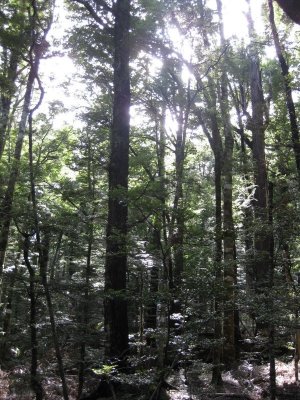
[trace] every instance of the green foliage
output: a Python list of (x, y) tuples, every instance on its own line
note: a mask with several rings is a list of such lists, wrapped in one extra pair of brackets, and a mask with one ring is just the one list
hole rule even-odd
[(110, 376), (116, 372), (116, 364), (112, 364), (108, 365), (109, 364), (105, 364), (100, 368), (93, 368), (92, 371), (97, 375), (101, 375), (99, 376), (106, 378), (104, 379), (109, 379)]
[[(77, 372), (80, 365), (109, 381), (119, 367), (104, 359), (102, 348), (105, 344), (103, 317), (103, 303), (109, 296), (128, 301), (131, 361), (138, 372), (139, 381), (149, 385), (148, 372), (152, 380), (156, 369), (176, 353), (181, 360), (202, 359), (210, 362), (214, 345), (223, 346), (226, 338), (214, 338), (215, 325), (232, 305), (226, 298), (224, 248), (221, 259), (216, 263), (215, 155), (210, 140), (216, 123), (222, 146), (220, 163), (224, 168), (225, 129), (231, 129), (233, 137), (233, 211), (237, 268), (234, 284), (234, 310), (239, 312), (242, 339), (248, 339), (254, 334), (253, 321), (276, 324), (278, 347), (282, 336), (289, 343), (288, 333), (295, 330), (299, 290), (295, 283), (295, 274), (299, 273), (299, 190), (282, 76), (275, 55), (265, 56), (271, 41), (257, 38), (249, 45), (247, 39), (234, 38), (221, 47), (216, 13), (205, 1), (202, 16), (199, 1), (137, 1), (132, 3), (131, 64), (132, 117), (130, 143), (129, 192), (117, 187), (111, 195), (128, 203), (126, 250), (128, 254), (127, 291), (104, 291), (105, 242), (107, 225), (108, 173), (113, 96), (113, 15), (99, 6), (97, 10), (105, 25), (97, 24), (80, 3), (68, 2), (74, 25), (67, 35), (66, 47), (79, 67), (81, 80), (87, 85), (82, 97), (87, 100), (86, 108), (80, 115), (80, 129), (69, 126), (54, 130), (53, 119), (64, 107), (61, 100), (52, 104), (47, 112), (33, 114), (33, 169), (37, 216), (32, 200), (27, 137), (20, 163), (20, 171), (14, 197), (10, 237), (3, 277), (3, 307), (11, 308), (11, 329), (5, 337), (7, 348), (14, 352), (13, 364), (28, 364), (30, 341), (28, 287), (30, 278), (23, 259), (24, 235), (30, 235), (29, 255), (36, 277), (37, 323), (38, 341), (43, 374), (52, 373), (44, 360), (54, 360), (48, 314), (40, 278), (36, 225), (36, 217), (42, 239), (49, 233), (48, 274), (60, 344), (68, 366)], [(0, 22), (0, 88), (2, 97), (15, 99), (17, 92), (23, 93), (30, 36), (31, 14), (21, 1), (11, 1), (1, 3)], [(272, 222), (262, 225), (255, 215), (251, 118), (251, 55), (256, 48), (261, 61), (261, 74), (266, 104), (264, 129), (268, 175), (274, 186)], [(250, 277), (257, 258), (253, 245), (258, 232), (274, 235), (274, 283), (267, 296), (255, 293)], [(11, 127), (6, 148), (0, 162), (0, 197), (3, 198), (12, 164), (13, 145), (16, 141), (19, 110), (18, 105), (10, 113)], [(295, 41), (285, 42), (285, 51), (291, 64), (290, 80), (293, 89), (297, 89), (299, 54)], [(12, 55), (17, 58), (19, 76), (11, 77), (9, 65)], [(49, 19), (42, 1), (38, 1), (42, 14), (39, 23), (44, 27)], [(176, 37), (177, 33), (191, 54), (188, 61)], [(178, 282), (174, 279), (181, 255), (183, 268)], [(149, 326), (150, 313), (156, 313), (154, 326)], [(181, 145), (183, 149), (182, 164), (178, 162)], [(173, 304), (181, 304), (178, 312), (172, 311)], [(224, 120), (224, 103), (230, 118)], [(300, 111), (298, 99), (295, 95), (297, 115)], [(6, 313), (2, 312), (1, 321), (3, 328)], [(213, 306), (218, 299), (221, 312)], [(121, 376), (122, 383), (133, 384)], [(280, 39), (288, 37), (284, 30)], [(222, 241), (226, 232), (221, 228)], [(10, 285), (13, 299), (10, 303)]]

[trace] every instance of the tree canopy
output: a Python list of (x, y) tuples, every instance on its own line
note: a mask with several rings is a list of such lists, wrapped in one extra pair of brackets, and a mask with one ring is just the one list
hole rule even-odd
[(109, 397), (116, 399), (240, 398), (245, 399), (299, 397), (298, 364), (300, 351), (299, 304), (300, 265), (299, 196), (300, 187), (299, 90), (299, 6), (296, 1), (244, 0), (237, 5), (235, 21), (229, 12), (234, 3), (218, 0), (176, 1), (146, 0), (29, 0), (0, 1), (0, 309), (1, 399), (95, 399)]

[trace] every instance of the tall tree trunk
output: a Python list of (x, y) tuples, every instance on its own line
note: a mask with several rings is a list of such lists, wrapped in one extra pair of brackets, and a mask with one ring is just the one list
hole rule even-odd
[[(244, 199), (243, 216), (243, 237), (245, 252), (244, 261), (245, 265), (246, 285), (246, 292), (249, 299), (253, 295), (254, 285), (254, 275), (253, 271), (254, 265), (253, 261), (254, 249), (254, 245), (252, 232), (253, 226), (253, 208), (251, 204), (253, 205), (252, 193), (253, 187), (252, 177), (248, 174), (251, 169), (249, 163), (249, 156), (247, 150), (246, 145), (252, 150), (252, 142), (246, 137), (244, 125), (242, 120), (242, 116), (246, 108), (245, 91), (242, 83), (238, 83), (238, 89), (234, 90), (230, 84), (231, 96), (234, 102), (234, 104), (238, 121), (238, 126), (237, 131), (240, 136), (240, 162), (242, 170), (244, 184), (247, 189), (246, 196), (249, 197)], [(252, 323), (246, 327), (251, 336), (255, 334), (255, 323), (253, 310), (249, 310), (249, 316)], [(236, 337), (240, 337), (240, 331), (236, 333)]]
[(187, 122), (189, 112), (188, 107), (185, 111), (185, 115), (183, 115), (183, 110), (180, 110), (180, 118), (179, 125), (176, 136), (175, 153), (176, 184), (171, 225), (172, 233), (171, 231), (174, 251), (174, 273), (173, 280), (174, 288), (179, 289), (182, 281), (183, 265), (183, 261), (184, 257), (183, 252), (184, 219), (183, 200), (183, 179), (184, 169), (185, 149)]
[(109, 186), (108, 217), (106, 237), (105, 290), (104, 310), (105, 328), (107, 337), (106, 356), (124, 358), (128, 350), (128, 324), (126, 283), (127, 261), (127, 229), (128, 201), (127, 197), (128, 185), (129, 141), (130, 115), (129, 117), (130, 96), (129, 57), (130, 50), (129, 41), (130, 17), (130, 0), (117, 0), (114, 7), (115, 22), (114, 29), (114, 93), (113, 116), (111, 139), (111, 149), (109, 165)]
[[(249, 60), (250, 66), (250, 88), (252, 115), (250, 121), (250, 128), (252, 132), (253, 153), (254, 182), (256, 187), (254, 197), (255, 197), (254, 206), (255, 223), (254, 246), (255, 251), (254, 260), (254, 265), (255, 287), (258, 302), (257, 325), (257, 329), (265, 329), (266, 325), (262, 314), (264, 297), (268, 293), (269, 287), (270, 265), (270, 237), (268, 213), (268, 188), (267, 169), (265, 155), (265, 129), (264, 116), (265, 104), (262, 86), (259, 56), (253, 42)], [(254, 28), (249, 0), (246, 1), (249, 3), (248, 20), (250, 37), (254, 36)]]
[(185, 229), (184, 200), (183, 184), (184, 174), (185, 152), (187, 129), (190, 110), (191, 106), (190, 91), (189, 84), (186, 93), (183, 87), (179, 87), (182, 92), (182, 98), (186, 97), (185, 105), (181, 105), (181, 109), (178, 113), (178, 127), (176, 135), (175, 152), (175, 177), (176, 181), (175, 185), (175, 193), (170, 224), (170, 239), (169, 237), (170, 246), (173, 250), (173, 273), (171, 277), (170, 287), (172, 292), (172, 300), (170, 306), (170, 312), (173, 316), (171, 319), (171, 327), (175, 329), (175, 333), (179, 334), (182, 329), (182, 324), (180, 320), (174, 316), (181, 313), (181, 308), (180, 293), (182, 281), (182, 276), (184, 269), (184, 233)]
[(157, 296), (159, 288), (159, 278), (165, 274), (164, 259), (165, 255), (164, 230), (166, 194), (165, 185), (165, 148), (166, 144), (165, 131), (165, 107), (162, 109), (161, 116), (158, 110), (151, 107), (150, 111), (155, 119), (155, 139), (157, 163), (157, 173), (159, 180), (159, 189), (157, 196), (161, 204), (161, 213), (155, 217), (152, 236), (153, 258), (153, 265), (150, 272), (149, 298), (150, 298), (145, 311), (145, 319), (144, 327), (151, 330), (147, 336), (147, 344), (154, 346), (158, 343), (155, 336), (157, 328)]
[(80, 362), (78, 374), (78, 399), (81, 396), (84, 383), (84, 374), (86, 362), (85, 360), (86, 356), (86, 342), (88, 335), (88, 327), (90, 319), (90, 298), (91, 282), (90, 284), (92, 269), (92, 253), (94, 237), (94, 215), (96, 211), (95, 200), (95, 179), (93, 167), (92, 150), (92, 144), (88, 137), (88, 155), (87, 172), (88, 190), (88, 194), (92, 207), (92, 218), (86, 222), (87, 224), (87, 252), (86, 257), (85, 280), (84, 294), (82, 300), (82, 313), (81, 317), (82, 325), (82, 334), (80, 344)]
[[(208, 106), (208, 118), (210, 129), (207, 127), (202, 115), (201, 111), (198, 113), (199, 121), (208, 140), (214, 155), (214, 177), (215, 199), (215, 222), (214, 241), (215, 245), (214, 254), (214, 268), (215, 272), (214, 295), (214, 334), (213, 357), (212, 380), (212, 384), (216, 386), (221, 386), (223, 382), (221, 370), (222, 354), (222, 340), (223, 336), (222, 327), (222, 300), (220, 290), (223, 286), (222, 253), (222, 171), (223, 145), (218, 124), (215, 86), (212, 78), (208, 75), (208, 93), (204, 93), (205, 98)], [(204, 45), (207, 49), (210, 45), (206, 29), (204, 7), (204, 2), (201, 0), (199, 2), (199, 11), (203, 26), (202, 33)]]
[(290, 123), (291, 135), (296, 165), (298, 175), (299, 185), (300, 183), (300, 147), (299, 128), (296, 113), (295, 106), (292, 95), (291, 77), (289, 73), (289, 66), (286, 58), (283, 51), (283, 46), (281, 45), (277, 29), (274, 16), (273, 0), (268, 0), (269, 10), (269, 19), (276, 51), (276, 52), (281, 69), (282, 76), (284, 81), (285, 96), (287, 109)]
[(221, 160), (222, 158), (220, 146), (216, 142), (215, 153), (215, 175), (214, 179), (215, 183), (215, 261), (215, 292), (214, 309), (215, 313), (214, 324), (214, 336), (215, 342), (213, 350), (213, 361), (212, 382), (216, 387), (222, 384), (221, 368), (222, 352), (222, 346), (221, 341), (223, 336), (222, 331), (222, 300), (220, 295), (220, 291), (222, 284), (223, 275), (222, 270), (222, 164)]
[(200, 122), (209, 142), (214, 155), (214, 178), (215, 200), (215, 225), (214, 240), (215, 244), (214, 255), (215, 285), (214, 292), (214, 335), (213, 360), (212, 383), (216, 386), (222, 385), (221, 365), (222, 359), (222, 344), (221, 342), (223, 337), (222, 320), (222, 300), (221, 290), (223, 286), (223, 275), (222, 256), (223, 252), (222, 241), (222, 182), (223, 146), (218, 124), (216, 108), (216, 99), (212, 80), (210, 77), (209, 82), (210, 93), (206, 95), (206, 100), (209, 107), (209, 119), (211, 134), (205, 123), (200, 112), (199, 117)]
[(268, 225), (267, 204), (267, 172), (265, 156), (265, 143), (263, 111), (264, 107), (264, 101), (262, 89), (259, 63), (258, 59), (250, 59), (251, 77), (251, 93), (252, 115), (251, 127), (253, 140), (254, 181), (256, 186), (255, 195), (255, 217), (256, 221), (255, 240), (255, 270), (256, 288), (259, 292), (268, 286), (269, 268), (269, 238), (267, 232)]
[[(235, 287), (237, 279), (236, 251), (235, 242), (235, 233), (233, 217), (233, 193), (233, 182), (232, 178), (233, 170), (233, 150), (234, 144), (232, 128), (230, 123), (229, 106), (228, 102), (229, 100), (228, 79), (225, 69), (221, 76), (221, 91), (220, 104), (224, 134), (223, 171), (223, 235), (224, 257), (224, 313), (223, 332), (224, 338), (223, 361), (229, 368), (236, 360), (238, 351), (237, 347), (238, 343), (237, 337), (238, 326), (235, 325), (238, 323), (238, 316), (235, 304)], [(217, 0), (217, 5), (220, 24), (220, 37), (222, 46), (225, 48), (225, 39), (223, 21), (222, 4), (221, 0)]]

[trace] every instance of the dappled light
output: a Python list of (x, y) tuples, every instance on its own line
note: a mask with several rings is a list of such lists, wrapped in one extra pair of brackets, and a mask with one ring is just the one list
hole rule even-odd
[(300, 96), (299, 1), (263, 0), (0, 0), (0, 400), (230, 400), (299, 400), (300, 316), (300, 134), (299, 130)]

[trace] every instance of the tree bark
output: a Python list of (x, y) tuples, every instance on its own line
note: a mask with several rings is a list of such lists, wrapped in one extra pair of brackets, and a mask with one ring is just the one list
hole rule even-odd
[(184, 199), (184, 191), (183, 187), (184, 175), (185, 153), (187, 131), (189, 116), (191, 108), (191, 100), (190, 85), (185, 89), (182, 84), (178, 82), (178, 91), (181, 92), (181, 96), (184, 100), (183, 104), (179, 104), (180, 109), (177, 114), (178, 124), (178, 128), (176, 133), (175, 152), (175, 191), (170, 226), (169, 242), (170, 247), (173, 251), (173, 267), (172, 276), (170, 276), (170, 287), (172, 294), (172, 300), (170, 306), (170, 312), (172, 316), (171, 321), (171, 327), (175, 330), (175, 334), (179, 334), (182, 329), (182, 322), (175, 316), (181, 313), (181, 306), (180, 293), (182, 282), (182, 275), (184, 271), (184, 244), (185, 222)]
[(84, 294), (82, 302), (83, 302), (82, 319), (83, 330), (81, 334), (82, 334), (82, 339), (80, 343), (80, 363), (78, 373), (78, 398), (80, 398), (83, 389), (84, 381), (84, 372), (86, 361), (85, 362), (86, 354), (86, 341), (88, 333), (88, 326), (90, 315), (90, 282), (92, 265), (91, 264), (92, 249), (93, 239), (93, 223), (91, 220), (91, 224), (88, 225), (89, 230), (88, 235), (88, 245), (86, 261), (85, 282)]
[[(2, 90), (0, 100), (0, 111), (1, 109), (0, 116), (0, 160), (1, 160), (5, 147), (7, 136), (7, 129), (12, 100), (15, 91), (14, 88), (14, 84), (17, 77), (17, 73), (18, 59), (14, 50), (12, 50), (10, 54), (7, 69), (5, 83), (5, 88)], [(7, 55), (7, 48), (6, 53)]]
[[(235, 233), (233, 217), (233, 181), (232, 177), (233, 173), (233, 154), (234, 142), (232, 128), (230, 121), (229, 108), (229, 104), (228, 77), (224, 65), (221, 77), (221, 91), (220, 104), (224, 137), (223, 166), (223, 230), (224, 264), (224, 312), (223, 333), (224, 337), (223, 360), (224, 364), (229, 368), (236, 360), (238, 351), (236, 334), (238, 330), (238, 314), (235, 305), (235, 287), (237, 279), (236, 251), (235, 242)], [(217, 5), (220, 24), (220, 36), (222, 47), (226, 47), (223, 23), (222, 4), (220, 0), (217, 0)]]
[[(82, 311), (81, 316), (82, 328), (80, 346), (80, 363), (78, 373), (78, 399), (81, 396), (84, 383), (84, 376), (86, 361), (86, 342), (88, 335), (88, 329), (90, 318), (90, 299), (92, 266), (92, 253), (94, 238), (94, 217), (86, 222), (87, 226), (87, 250), (86, 257), (85, 280), (85, 284), (82, 302)], [(92, 153), (91, 142), (88, 138), (88, 155), (87, 172), (88, 190), (88, 194), (92, 208), (92, 215), (93, 217), (96, 211), (95, 200), (95, 177), (94, 175)]]
[[(16, 141), (7, 187), (0, 207), (0, 280), (2, 280), (2, 275), (9, 235), (9, 231), (12, 218), (12, 212), (14, 192), (19, 173), (21, 156), (27, 121), (30, 111), (30, 106), (35, 80), (38, 80), (38, 73), (40, 61), (43, 53), (40, 49), (40, 43), (43, 43), (51, 26), (51, 9), (48, 10), (50, 15), (47, 27), (42, 29), (39, 25), (39, 11), (35, 0), (31, 1), (32, 14), (30, 24), (30, 47), (28, 53), (29, 63), (30, 67), (26, 85), (23, 104)], [(40, 98), (39, 104), (42, 98), (42, 94)]]
[(300, 24), (300, 5), (298, 0), (276, 0), (277, 2), (284, 11), (292, 20), (298, 24)]
[(31, 99), (35, 78), (36, 79), (40, 60), (38, 58), (32, 63), (27, 81), (27, 85), (25, 93), (23, 107), (18, 130), (18, 134), (16, 142), (11, 170), (8, 183), (0, 209), (1, 224), (0, 239), (0, 276), (2, 276), (6, 250), (8, 242), (10, 224), (12, 217), (12, 209), (15, 185), (17, 181), (19, 172), (21, 155), (26, 126), (28, 118)]
[(60, 376), (62, 384), (63, 400), (68, 400), (69, 399), (62, 358), (56, 327), (55, 318), (51, 294), (48, 283), (48, 277), (49, 249), (49, 236), (48, 227), (46, 227), (44, 235), (44, 241), (42, 242), (40, 227), (40, 222), (38, 212), (36, 196), (36, 191), (34, 175), (33, 154), (33, 137), (32, 116), (34, 109), (29, 112), (29, 127), (28, 131), (29, 141), (29, 162), (30, 184), (30, 190), (33, 212), (34, 224), (36, 239), (36, 243), (39, 256), (39, 263), (40, 275), (46, 299), (52, 333), (52, 337)]
[[(291, 77), (289, 71), (289, 67), (287, 59), (284, 55), (283, 47), (280, 41), (275, 21), (274, 15), (273, 0), (268, 0), (269, 10), (269, 19), (270, 23), (277, 56), (281, 69), (281, 73), (283, 78), (284, 84), (286, 104), (287, 109), (290, 123), (291, 135), (295, 159), (296, 167), (298, 175), (298, 180), (300, 185), (300, 148), (299, 127), (296, 112), (295, 106), (292, 95)], [(299, 14), (300, 16), (300, 9)]]
[(21, 259), (21, 253), (18, 252), (14, 260), (15, 266), (10, 278), (8, 281), (6, 286), (8, 292), (6, 297), (3, 292), (3, 298), (2, 302), (5, 304), (3, 312), (2, 331), (3, 333), (0, 342), (0, 359), (2, 360), (3, 364), (8, 357), (7, 351), (8, 349), (7, 343), (10, 334), (14, 300), (15, 294), (15, 287), (17, 275), (19, 271), (19, 267)]
[(128, 350), (128, 326), (126, 281), (127, 263), (127, 229), (128, 201), (127, 197), (128, 185), (129, 139), (130, 117), (129, 118), (130, 97), (129, 56), (130, 51), (129, 40), (130, 18), (130, 0), (118, 0), (115, 5), (114, 10), (115, 19), (114, 32), (114, 86), (113, 117), (111, 137), (111, 148), (109, 166), (109, 186), (108, 217), (106, 237), (105, 290), (104, 310), (105, 328), (107, 337), (106, 356), (111, 357), (124, 358)]
[(55, 318), (52, 300), (51, 294), (48, 283), (47, 274), (47, 270), (49, 255), (49, 233), (45, 231), (45, 239), (43, 243), (41, 241), (37, 242), (39, 250), (39, 257), (40, 271), (41, 279), (45, 294), (51, 327), (53, 343), (57, 361), (59, 373), (62, 384), (62, 388), (63, 396), (64, 400), (68, 400), (69, 399), (67, 383), (66, 382), (64, 369), (62, 356), (60, 348), (58, 336), (57, 334)]
[(222, 385), (221, 367), (222, 349), (221, 340), (223, 336), (222, 331), (222, 303), (220, 295), (220, 284), (222, 284), (223, 275), (222, 272), (222, 173), (220, 149), (217, 147), (215, 155), (215, 175), (214, 179), (215, 183), (215, 261), (215, 295), (214, 306), (215, 310), (214, 329), (214, 336), (215, 342), (213, 350), (213, 360), (212, 383), (216, 386)]
[[(264, 298), (267, 294), (269, 290), (270, 262), (270, 230), (268, 214), (268, 189), (267, 168), (265, 154), (265, 126), (264, 117), (265, 103), (263, 93), (259, 56), (253, 43), (249, 58), (250, 71), (250, 91), (252, 114), (249, 123), (249, 128), (252, 132), (252, 143), (254, 178), (254, 183), (256, 187), (254, 195), (255, 201), (253, 202), (254, 208), (255, 223), (254, 244), (254, 266), (255, 288), (257, 299), (258, 312), (257, 313), (257, 329), (259, 330), (267, 328), (262, 314)], [(254, 26), (252, 18), (249, 0), (246, 1), (249, 3), (248, 20), (249, 37), (253, 38), (254, 32)]]
[(209, 111), (208, 119), (210, 126), (210, 132), (200, 114), (200, 122), (209, 142), (214, 155), (214, 178), (215, 200), (215, 219), (214, 242), (215, 246), (214, 253), (214, 269), (215, 273), (214, 294), (214, 332), (213, 359), (212, 382), (216, 387), (222, 385), (221, 365), (222, 359), (222, 344), (221, 342), (223, 337), (222, 326), (222, 299), (221, 290), (223, 287), (223, 274), (222, 257), (223, 253), (222, 238), (222, 184), (223, 146), (217, 119), (216, 104), (216, 100), (213, 82), (211, 78), (209, 78), (209, 83), (210, 93), (205, 95)]
[(43, 400), (43, 389), (40, 380), (38, 376), (38, 351), (37, 328), (37, 316), (36, 293), (35, 287), (36, 283), (35, 271), (30, 262), (29, 254), (30, 242), (30, 236), (27, 234), (23, 234), (24, 238), (24, 245), (23, 252), (25, 264), (28, 270), (29, 274), (29, 287), (30, 309), (30, 325), (31, 347), (31, 366), (30, 371), (31, 387), (34, 392), (36, 396), (36, 400)]
[(276, 371), (275, 348), (275, 332), (274, 315), (276, 311), (274, 307), (274, 302), (273, 295), (272, 291), (274, 283), (274, 257), (275, 245), (273, 231), (273, 215), (274, 203), (273, 199), (274, 193), (274, 186), (272, 182), (268, 182), (268, 191), (269, 195), (268, 202), (269, 215), (270, 233), (270, 267), (269, 278), (268, 307), (269, 313), (270, 315), (268, 323), (269, 325), (268, 348), (269, 352), (269, 361), (270, 365), (269, 370), (270, 392), (270, 400), (276, 400)]
[[(203, 93), (208, 107), (208, 112), (207, 119), (209, 126), (209, 130), (206, 125), (201, 112), (198, 114), (200, 123), (207, 138), (214, 155), (214, 178), (215, 200), (215, 219), (214, 242), (215, 246), (214, 253), (214, 269), (215, 273), (214, 292), (214, 338), (213, 353), (212, 384), (216, 386), (221, 386), (223, 382), (221, 370), (222, 354), (222, 340), (223, 336), (222, 327), (222, 297), (220, 291), (223, 286), (223, 275), (222, 256), (223, 252), (222, 241), (222, 185), (223, 145), (218, 122), (217, 104), (215, 86), (212, 78), (208, 75), (208, 91)], [(199, 0), (199, 8), (200, 16), (203, 22), (205, 28), (205, 17), (203, 0)], [(204, 46), (208, 48), (210, 46), (206, 30), (203, 28), (202, 33)]]
[(164, 261), (167, 244), (165, 238), (164, 231), (166, 230), (165, 223), (165, 206), (166, 202), (165, 173), (165, 152), (166, 140), (164, 123), (165, 125), (165, 106), (162, 110), (161, 113), (151, 105), (149, 111), (155, 120), (155, 140), (157, 163), (157, 174), (159, 181), (159, 189), (157, 196), (161, 205), (160, 207), (161, 211), (155, 218), (153, 225), (152, 243), (153, 251), (153, 265), (150, 272), (149, 296), (150, 298), (145, 311), (145, 321), (144, 325), (145, 329), (150, 329), (154, 332), (150, 331), (147, 337), (147, 344), (153, 346), (157, 345), (156, 335), (157, 325), (157, 295), (159, 288), (160, 277), (166, 277)]

